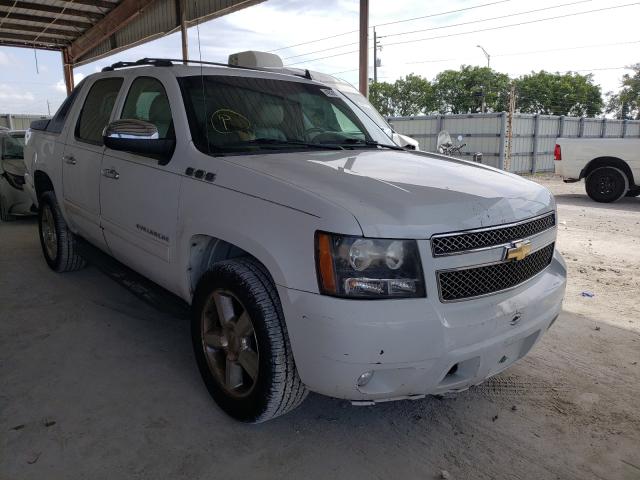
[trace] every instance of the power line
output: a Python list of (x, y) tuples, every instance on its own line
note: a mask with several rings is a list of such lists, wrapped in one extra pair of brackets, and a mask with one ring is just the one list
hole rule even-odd
[(380, 35), (379, 38), (384, 38), (405, 35), (454, 27), (466, 25), (491, 21), (499, 19), (507, 18), (550, 10), (589, 2), (593, 0), (581, 0), (573, 2), (530, 10), (528, 11), (520, 12), (494, 17), (447, 25), (405, 32), (401, 32), (384, 35)]
[(601, 44), (595, 44), (579, 46), (560, 48), (533, 51), (521, 52), (514, 52), (498, 54), (491, 55), (494, 57), (499, 57), (520, 55), (527, 54), (546, 53), (558, 51), (565, 51), (581, 49), (588, 48), (593, 48), (609, 46), (615, 46), (640, 43), (640, 39), (635, 41), (620, 42)]
[[(533, 20), (475, 30), (448, 34), (431, 37), (389, 43), (383, 46), (389, 46), (426, 41), (437, 39), (446, 38), (502, 29), (554, 20), (605, 11), (633, 6), (640, 5), (640, 2), (634, 2), (632, 3), (579, 12)], [(305, 60), (288, 64), (289, 66), (298, 64), (317, 61), (358, 52), (358, 50), (339, 53), (313, 59)], [(318, 53), (356, 44), (355, 42), (304, 54), (294, 56), (296, 57), (303, 56), (315, 53)], [(295, 57), (287, 57), (286, 59)]]
[(626, 4), (579, 12), (578, 12), (539, 19), (515, 23), (516, 24), (503, 25), (465, 32), (461, 32), (426, 38), (410, 40), (408, 40), (386, 44), (387, 47), (401, 44), (413, 43), (437, 39), (464, 35), (513, 27), (537, 23), (571, 17), (578, 16), (632, 6), (640, 5), (640, 1)]
[[(379, 38), (384, 38), (405, 35), (448, 28), (490, 21), (544, 11), (580, 4), (590, 2), (593, 0), (579, 0), (573, 2), (547, 7), (521, 12), (517, 12), (511, 14), (459, 23), (405, 32), (401, 32), (379, 36)], [(343, 44), (335, 47), (327, 48), (282, 58), (285, 60), (327, 51), (346, 46), (356, 45), (360, 42), (351, 42), (353, 43)]]
[[(594, 44), (578, 46), (558, 48), (541, 50), (514, 52), (492, 54), (492, 57), (518, 56), (541, 53), (548, 53), (560, 51), (566, 51), (590, 48), (627, 45), (640, 43), (640, 39), (635, 41), (620, 42), (600, 44)], [(429, 63), (437, 63), (447, 61), (460, 61), (460, 58), (449, 58), (451, 59), (429, 60), (424, 60), (408, 62), (403, 63), (406, 65)]]
[[(494, 5), (509, 2), (514, 0), (499, 0), (493, 2), (482, 4), (454, 10), (416, 17), (384, 23), (369, 27), (371, 28), (388, 25), (413, 21), (421, 19), (429, 18), (451, 14)], [(345, 32), (304, 42), (275, 49), (269, 51), (270, 53), (318, 42), (343, 36), (359, 32), (359, 30), (354, 30)]]

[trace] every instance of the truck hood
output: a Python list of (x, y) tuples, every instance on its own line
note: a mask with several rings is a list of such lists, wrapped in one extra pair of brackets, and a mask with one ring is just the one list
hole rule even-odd
[[(489, 167), (449, 157), (421, 152), (405, 152), (389, 150), (347, 150), (307, 153), (291, 153), (227, 157), (230, 161), (284, 181), (325, 198), (351, 212), (359, 223), (365, 236), (399, 238), (429, 238), (434, 234), (501, 224), (517, 221), (553, 210), (555, 206), (552, 194), (544, 187), (515, 175)], [(263, 192), (265, 198), (269, 198), (269, 192)], [(309, 212), (323, 216), (324, 212)]]

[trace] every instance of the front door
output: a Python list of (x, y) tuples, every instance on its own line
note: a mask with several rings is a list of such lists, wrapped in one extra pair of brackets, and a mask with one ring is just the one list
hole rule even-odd
[[(177, 217), (179, 198), (180, 177), (171, 170), (172, 163), (149, 156), (106, 149), (102, 164), (103, 175), (100, 180), (101, 219), (105, 237), (110, 250), (116, 258), (166, 288), (172, 289), (171, 279), (175, 279), (170, 270), (175, 252)], [(163, 84), (156, 78), (142, 76), (134, 79), (129, 89), (119, 118), (144, 120), (155, 125), (161, 138), (175, 138), (170, 102)]]
[(104, 247), (104, 239), (100, 225), (100, 200), (99, 193), (101, 174), (101, 165), (104, 148), (102, 137), (102, 131), (109, 122), (123, 79), (119, 77), (99, 79), (92, 85), (87, 95), (73, 130), (69, 132), (63, 154), (62, 176), (64, 205), (68, 220), (73, 230), (97, 246)]

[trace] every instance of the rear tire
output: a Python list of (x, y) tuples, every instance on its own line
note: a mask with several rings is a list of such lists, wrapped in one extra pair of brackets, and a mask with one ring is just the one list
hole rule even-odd
[(260, 423), (284, 414), (297, 407), (307, 395), (307, 391), (296, 370), (279, 297), (269, 274), (261, 264), (250, 258), (244, 257), (217, 263), (199, 281), (194, 297), (191, 331), (194, 350), (200, 372), (208, 391), (219, 406), (230, 416), (240, 421), (250, 423)]
[(51, 191), (46, 191), (40, 198), (40, 206), (38, 214), (39, 233), (43, 254), (47, 263), (51, 269), (59, 273), (64, 272), (78, 270), (84, 267), (86, 264), (85, 260), (77, 253), (77, 248), (75, 236), (68, 228), (66, 223), (62, 215), (54, 193)]
[(606, 203), (614, 202), (622, 198), (628, 191), (629, 182), (624, 172), (615, 167), (601, 167), (592, 171), (587, 177), (585, 183), (586, 191), (589, 197), (597, 202)]

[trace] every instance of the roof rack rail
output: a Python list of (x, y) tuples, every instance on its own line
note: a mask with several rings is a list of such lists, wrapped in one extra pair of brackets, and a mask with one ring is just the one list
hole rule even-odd
[[(260, 71), (272, 72), (274, 69), (257, 67), (250, 67), (225, 63), (196, 60), (173, 59), (159, 58), (145, 58), (132, 62), (118, 62), (103, 68), (102, 71), (112, 71), (116, 69), (140, 66), (147, 66), (166, 67), (173, 66), (175, 61), (177, 64), (192, 63), (204, 65), (220, 66), (225, 67), (238, 69)], [(313, 81), (313, 79), (309, 71), (305, 69), (305, 74), (293, 74)]]
[(108, 71), (112, 71), (117, 69), (124, 68), (149, 65), (161, 67), (165, 67), (173, 65), (171, 61), (167, 59), (151, 58), (144, 58), (133, 62), (129, 62), (123, 61), (115, 63), (102, 69), (103, 72)]

